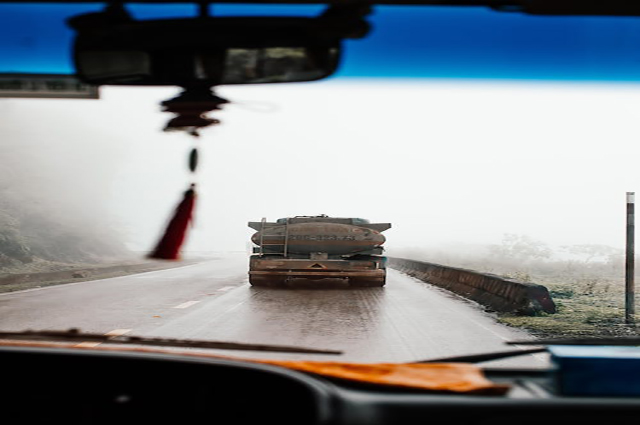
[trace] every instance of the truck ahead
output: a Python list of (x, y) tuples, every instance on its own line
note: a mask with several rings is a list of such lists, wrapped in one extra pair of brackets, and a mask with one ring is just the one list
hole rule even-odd
[(343, 279), (351, 286), (384, 286), (386, 279), (386, 257), (382, 256), (385, 238), (381, 233), (390, 228), (391, 223), (373, 223), (361, 218), (338, 218), (322, 215), (318, 216), (298, 216), (279, 219), (275, 222), (267, 222), (264, 218), (259, 222), (249, 222), (248, 226), (256, 231), (250, 240), (256, 245), (250, 259), (249, 282), (255, 286), (284, 286), (296, 279), (316, 280), (323, 279)]

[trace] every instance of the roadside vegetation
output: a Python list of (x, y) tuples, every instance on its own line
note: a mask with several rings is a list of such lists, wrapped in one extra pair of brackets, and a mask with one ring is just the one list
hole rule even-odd
[[(504, 324), (525, 329), (533, 334), (543, 337), (576, 337), (640, 335), (638, 326), (625, 324), (624, 250), (604, 245), (577, 245), (552, 248), (544, 243), (523, 235), (506, 234), (501, 244), (468, 246), (442, 247), (431, 249), (408, 249), (394, 252), (390, 255), (495, 274), (545, 286), (549, 291), (557, 307), (556, 314), (542, 314), (533, 317), (498, 314), (498, 320)], [(636, 299), (637, 322), (640, 322), (640, 292)]]

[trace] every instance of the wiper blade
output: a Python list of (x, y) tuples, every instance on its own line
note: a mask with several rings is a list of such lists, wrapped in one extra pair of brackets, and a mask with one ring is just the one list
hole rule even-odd
[(77, 329), (71, 329), (66, 331), (40, 331), (0, 332), (0, 339), (39, 341), (52, 341), (67, 342), (72, 341), (132, 345), (158, 346), (169, 347), (215, 349), (292, 353), (340, 355), (343, 351), (317, 349), (311, 348), (262, 344), (254, 344), (200, 340), (191, 340), (167, 338), (154, 338), (125, 335), (111, 336), (102, 334), (84, 333)]
[(588, 337), (586, 338), (568, 338), (546, 339), (536, 340), (514, 341), (505, 342), (509, 345), (587, 345), (600, 345), (623, 346), (635, 346), (640, 345), (640, 337)]
[(546, 346), (554, 345), (600, 345), (623, 346), (640, 346), (640, 337), (616, 337), (614, 338), (590, 337), (588, 338), (567, 338), (547, 339), (533, 340), (511, 341), (506, 342), (507, 345), (528, 345), (545, 346), (541, 348), (535, 348), (524, 350), (512, 350), (497, 352), (458, 356), (430, 359), (414, 362), (415, 363), (477, 363), (543, 352), (547, 351)]
[(413, 362), (416, 363), (477, 363), (513, 357), (523, 355), (539, 353), (548, 350), (545, 348), (533, 348), (535, 349), (519, 350), (512, 350), (497, 352), (458, 356), (437, 358)]

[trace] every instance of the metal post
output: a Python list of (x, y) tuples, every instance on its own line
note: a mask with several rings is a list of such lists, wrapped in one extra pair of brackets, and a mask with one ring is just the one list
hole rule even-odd
[(634, 243), (634, 231), (635, 226), (634, 221), (635, 211), (635, 192), (627, 192), (627, 214), (626, 237), (626, 256), (625, 279), (625, 323), (630, 324), (634, 323), (635, 308), (634, 269), (635, 262)]
[(263, 250), (264, 244), (264, 237), (266, 221), (266, 217), (263, 217), (261, 221), (260, 238), (260, 245), (259, 254), (261, 258), (264, 254)]
[(284, 257), (287, 257), (288, 251), (288, 244), (289, 228), (288, 226), (289, 222), (289, 218), (286, 218), (285, 225), (284, 244), (283, 249), (283, 253)]

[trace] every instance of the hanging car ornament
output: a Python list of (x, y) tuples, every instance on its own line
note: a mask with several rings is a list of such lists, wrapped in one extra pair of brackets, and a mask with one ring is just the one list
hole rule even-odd
[(175, 260), (180, 259), (180, 250), (185, 241), (188, 227), (192, 224), (196, 198), (195, 183), (191, 183), (190, 188), (183, 193), (183, 198), (177, 207), (162, 236), (148, 257), (152, 259)]
[(222, 105), (229, 103), (229, 101), (214, 94), (213, 89), (205, 86), (187, 88), (178, 96), (161, 103), (164, 112), (170, 112), (178, 115), (170, 120), (165, 127), (163, 131), (184, 131), (195, 137), (199, 136), (199, 129), (213, 125), (220, 124), (220, 120), (213, 118), (206, 117), (205, 113), (216, 110), (221, 110)]
[[(220, 120), (204, 116), (207, 112), (221, 109), (221, 105), (229, 103), (229, 101), (214, 94), (213, 89), (205, 86), (186, 88), (179, 96), (162, 102), (163, 110), (178, 115), (170, 120), (165, 127), (163, 131), (184, 131), (195, 137), (199, 137), (198, 129), (219, 124)], [(193, 214), (197, 196), (195, 183), (191, 183), (189, 189), (184, 192), (183, 197), (167, 226), (163, 235), (149, 256), (153, 259), (176, 260), (180, 258), (180, 250), (185, 241), (188, 228), (193, 221)], [(188, 170), (194, 177), (199, 163), (199, 152), (197, 147), (193, 147), (188, 156)]]

